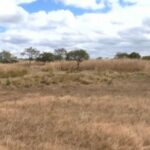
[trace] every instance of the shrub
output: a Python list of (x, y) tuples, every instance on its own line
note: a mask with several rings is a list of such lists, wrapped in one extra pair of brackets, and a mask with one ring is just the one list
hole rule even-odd
[(150, 60), (150, 56), (143, 56), (142, 59), (145, 60)]
[(124, 58), (128, 58), (130, 56), (126, 53), (120, 53), (120, 52), (116, 54), (115, 57), (115, 58), (120, 59)]
[(45, 52), (41, 54), (40, 54), (38, 58), (37, 57), (37, 61), (48, 62), (54, 61), (54, 55), (51, 53)]
[(140, 59), (141, 57), (139, 53), (133, 52), (130, 54), (129, 54), (128, 58), (135, 59)]

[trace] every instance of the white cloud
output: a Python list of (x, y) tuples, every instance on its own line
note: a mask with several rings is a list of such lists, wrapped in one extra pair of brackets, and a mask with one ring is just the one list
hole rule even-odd
[(69, 5), (81, 8), (88, 9), (99, 9), (104, 8), (105, 4), (104, 3), (105, 0), (101, 0), (101, 2), (97, 3), (96, 0), (85, 0), (87, 1), (83, 0), (57, 0), (57, 2), (61, 2), (65, 4), (65, 5)]
[[(136, 50), (144, 54), (148, 53), (148, 42), (150, 39), (150, 18), (149, 16), (150, 12), (150, 8), (149, 3), (145, 0), (132, 0), (132, 2), (136, 2), (137, 4), (130, 7), (123, 8), (119, 6), (117, 0), (109, 0), (109, 1), (113, 8), (111, 12), (107, 13), (86, 13), (81, 15), (77, 15), (73, 14), (70, 10), (60, 10), (47, 12), (41, 11), (33, 13), (29, 13), (22, 8), (19, 4), (26, 2), (23, 0), (6, 0), (3, 3), (3, 8), (0, 4), (0, 25), (6, 28), (6, 32), (0, 33), (0, 41), (1, 49), (11, 49), (18, 53), (26, 47), (31, 46), (37, 47), (41, 50), (52, 50), (56, 48), (63, 47), (69, 49), (80, 48), (84, 48), (89, 50), (90, 54), (94, 57), (101, 55), (110, 56), (121, 50)], [(83, 1), (76, 0), (71, 2), (77, 3), (84, 7), (91, 7), (97, 9), (101, 5), (97, 5), (95, 1), (91, 0), (87, 0), (86, 5), (83, 5)], [(10, 11), (6, 11), (8, 7), (9, 7)], [(28, 0), (27, 2), (32, 2), (32, 0)], [(8, 6), (8, 1), (11, 2)]]
[[(22, 7), (21, 7), (17, 5), (26, 1), (24, 0), (25, 1), (21, 0), (3, 0), (5, 1), (1, 1), (0, 4), (0, 25), (5, 24), (5, 26), (8, 22), (10, 24), (19, 22), (23, 20), (28, 14)], [(31, 2), (31, 0), (30, 1), (28, 0), (25, 2)]]
[[(78, 8), (87, 9), (95, 10), (104, 8), (107, 5), (113, 8), (117, 8), (120, 7), (119, 0), (100, 0), (98, 3), (97, 0), (55, 0), (56, 2), (60, 2), (64, 4), (69, 6), (73, 6)], [(137, 4), (139, 6), (149, 7), (150, 5), (150, 1), (148, 0), (123, 0), (125, 3), (128, 2), (135, 4)]]
[(16, 4), (31, 3), (37, 1), (35, 0), (14, 0)]

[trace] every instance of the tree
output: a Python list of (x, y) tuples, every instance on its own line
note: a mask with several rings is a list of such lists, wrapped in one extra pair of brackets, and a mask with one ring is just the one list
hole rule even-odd
[(17, 57), (15, 57), (9, 52), (4, 50), (4, 52), (3, 50), (0, 54), (0, 62), (3, 63), (13, 63), (17, 62)]
[(130, 53), (128, 57), (131, 59), (140, 59), (141, 58), (140, 54), (136, 52), (131, 52), (133, 53)]
[(120, 59), (124, 58), (135, 59), (140, 59), (141, 58), (140, 54), (136, 52), (133, 52), (129, 54), (127, 53), (117, 53), (115, 56), (115, 58)]
[(58, 49), (56, 49), (54, 53), (55, 57), (55, 60), (65, 60), (66, 58), (67, 53), (66, 49), (62, 48)]
[(73, 60), (77, 62), (77, 69), (79, 69), (80, 65), (80, 63), (84, 60), (88, 60), (89, 59), (89, 55), (85, 50), (79, 49), (81, 50), (76, 50), (68, 52), (67, 54), (67, 58), (65, 59), (69, 60)]
[(120, 59), (124, 58), (128, 58), (130, 56), (126, 53), (122, 53), (120, 52), (116, 54), (115, 57), (115, 58)]
[(37, 61), (41, 61), (47, 63), (45, 62), (49, 62), (54, 61), (54, 54), (49, 52), (43, 52), (42, 55), (41, 53), (37, 59)]
[(100, 60), (104, 59), (100, 56), (96, 58), (96, 60)]
[(31, 48), (26, 48), (23, 53), (20, 54), (27, 56), (29, 61), (29, 66), (31, 63), (31, 61), (36, 59), (39, 55), (39, 51), (34, 48), (30, 47)]

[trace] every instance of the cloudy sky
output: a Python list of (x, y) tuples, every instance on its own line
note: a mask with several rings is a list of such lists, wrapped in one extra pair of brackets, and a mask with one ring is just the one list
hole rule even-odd
[(117, 52), (127, 52), (136, 51), (144, 55), (150, 55), (150, 0), (1, 0), (0, 5), (0, 49), (10, 50), (13, 53), (18, 55), (24, 48), (32, 46), (42, 51), (49, 51), (53, 52), (54, 49), (61, 48), (65, 48), (71, 50), (78, 48), (86, 49), (92, 57), (96, 57), (100, 56), (105, 57), (109, 57), (113, 56)]

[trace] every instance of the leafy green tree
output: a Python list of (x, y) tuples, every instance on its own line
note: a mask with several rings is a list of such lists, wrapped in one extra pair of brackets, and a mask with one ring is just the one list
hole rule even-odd
[(136, 52), (131, 52), (133, 53), (130, 53), (128, 57), (131, 59), (140, 59), (141, 58), (140, 54)]
[(31, 65), (32, 60), (35, 60), (39, 55), (39, 51), (37, 49), (30, 47), (31, 48), (26, 48), (22, 54), (21, 52), (22, 55), (27, 56), (29, 61), (29, 65)]
[(42, 55), (41, 53), (37, 59), (37, 61), (41, 61), (47, 63), (45, 62), (49, 62), (54, 61), (54, 54), (49, 52), (43, 52)]
[(65, 59), (70, 60), (72, 60), (77, 62), (77, 69), (79, 69), (80, 65), (80, 63), (84, 60), (88, 60), (89, 59), (89, 55), (85, 50), (79, 49), (81, 50), (76, 50), (68, 52), (67, 54), (67, 58)]
[(66, 49), (62, 48), (58, 49), (57, 48), (54, 52), (55, 58), (55, 60), (65, 60), (66, 59), (67, 51)]
[(17, 57), (15, 57), (9, 52), (4, 50), (4, 52), (3, 50), (0, 54), (0, 62), (3, 63), (13, 63), (17, 62)]

